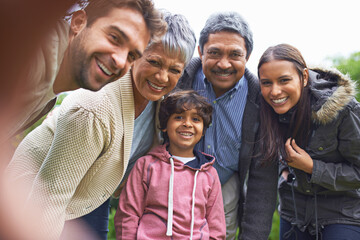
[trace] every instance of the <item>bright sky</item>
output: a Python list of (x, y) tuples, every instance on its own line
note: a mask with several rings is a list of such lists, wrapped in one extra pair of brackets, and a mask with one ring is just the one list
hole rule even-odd
[[(254, 38), (254, 49), (247, 66), (254, 74), (256, 72), (258, 60), (267, 47), (281, 43), (288, 43), (298, 48), (302, 53), (308, 65), (329, 65), (328, 57), (341, 56), (347, 56), (354, 52), (360, 51), (360, 1), (356, 0), (251, 0), (244, 1), (239, 0), (154, 0), (156, 7), (160, 8), (164, 8), (173, 13), (179, 13), (183, 15), (187, 18), (195, 32), (198, 41), (199, 34), (204, 25), (206, 20), (213, 12), (220, 11), (237, 11), (247, 20), (253, 32)], [(198, 56), (197, 49), (195, 56)]]

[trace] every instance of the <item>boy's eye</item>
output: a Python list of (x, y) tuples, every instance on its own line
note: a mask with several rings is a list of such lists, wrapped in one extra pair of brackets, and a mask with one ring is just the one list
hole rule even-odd
[(175, 118), (173, 119), (180, 120), (182, 119), (182, 116), (178, 115), (173, 117)]
[(201, 121), (201, 119), (197, 117), (195, 117), (194, 116), (193, 121), (197, 122)]

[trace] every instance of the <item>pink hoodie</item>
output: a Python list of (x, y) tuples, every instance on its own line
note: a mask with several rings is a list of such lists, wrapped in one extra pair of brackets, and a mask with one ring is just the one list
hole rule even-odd
[(226, 233), (226, 228), (220, 182), (216, 170), (211, 166), (215, 160), (212, 156), (203, 153), (195, 152), (196, 159), (184, 165), (181, 161), (172, 158), (170, 154), (166, 151), (166, 146), (162, 145), (157, 147), (150, 151), (148, 155), (138, 159), (120, 196), (118, 209), (115, 216), (116, 239), (205, 239), (225, 239)]

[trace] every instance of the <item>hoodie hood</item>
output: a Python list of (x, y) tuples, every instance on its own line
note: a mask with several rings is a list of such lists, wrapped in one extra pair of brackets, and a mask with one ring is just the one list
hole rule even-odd
[(312, 104), (312, 117), (314, 122), (320, 124), (324, 125), (329, 123), (336, 119), (340, 111), (344, 109), (355, 96), (356, 92), (356, 85), (354, 81), (352, 81), (348, 75), (344, 75), (337, 70), (333, 69), (312, 68), (309, 72), (310, 84), (310, 91), (313, 97)]
[[(176, 160), (176, 158), (172, 158), (176, 161), (174, 161), (174, 166), (177, 167), (186, 167), (190, 168), (194, 170), (206, 171), (215, 162), (215, 158), (213, 156), (194, 150), (195, 159), (185, 164), (184, 164), (180, 161)], [(158, 146), (152, 149), (148, 154), (170, 164), (170, 159), (172, 156), (167, 150), (168, 144), (163, 144), (165, 145)]]

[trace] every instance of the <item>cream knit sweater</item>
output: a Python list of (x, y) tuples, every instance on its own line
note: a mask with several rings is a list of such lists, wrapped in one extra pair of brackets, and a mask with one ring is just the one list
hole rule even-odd
[(134, 107), (133, 92), (130, 73), (127, 73), (124, 77), (106, 86), (98, 92), (93, 92), (83, 89), (75, 91), (66, 97), (59, 109), (45, 120), (43, 124), (30, 133), (20, 144), (8, 168), (8, 172), (14, 179), (26, 182), (30, 190), (29, 199), (39, 205), (43, 211), (41, 219), (45, 224), (44, 233), (45, 239), (56, 239), (60, 236), (65, 220), (77, 218), (91, 212), (107, 200), (119, 185), (127, 166), (131, 148), (134, 120)]

